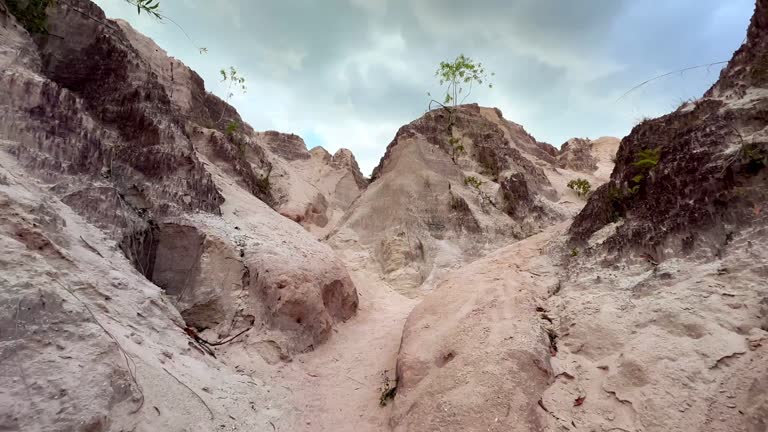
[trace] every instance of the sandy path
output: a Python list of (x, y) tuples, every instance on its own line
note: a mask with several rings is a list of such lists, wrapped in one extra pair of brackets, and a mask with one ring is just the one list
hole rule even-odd
[(296, 421), (287, 431), (352, 431), (359, 432), (388, 430), (390, 407), (379, 407), (380, 388), (383, 382), (382, 374), (386, 369), (390, 378), (394, 378), (394, 369), (404, 323), (410, 312), (418, 301), (404, 297), (374, 276), (362, 271), (350, 271), (360, 296), (360, 305), (357, 315), (346, 323), (337, 326), (331, 339), (313, 352), (295, 356), (293, 362), (283, 364), (275, 373), (275, 378), (293, 391), (291, 403), (301, 412)]

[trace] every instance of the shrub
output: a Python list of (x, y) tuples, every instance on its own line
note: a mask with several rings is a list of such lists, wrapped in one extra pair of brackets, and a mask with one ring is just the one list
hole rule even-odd
[(656, 167), (660, 159), (661, 153), (661, 148), (656, 148), (654, 149), (648, 149), (639, 151), (635, 156), (635, 160), (631, 165), (641, 170), (640, 174), (634, 176), (630, 181), (636, 185), (628, 188), (628, 192), (632, 195), (637, 194), (640, 190), (642, 182), (644, 181), (652, 169)]
[(469, 176), (464, 179), (464, 181), (465, 185), (478, 189), (482, 186), (483, 182), (476, 177), (474, 176)]
[(580, 178), (569, 181), (567, 187), (577, 192), (578, 196), (584, 196), (588, 195), (591, 190), (591, 185), (588, 180)]
[(239, 129), (239, 124), (235, 121), (230, 121), (227, 125), (225, 130), (227, 135), (231, 137), (233, 136), (235, 132)]
[(633, 166), (639, 168), (647, 173), (658, 164), (661, 154), (661, 148), (651, 149), (643, 150), (637, 153), (635, 157), (635, 162), (632, 163)]

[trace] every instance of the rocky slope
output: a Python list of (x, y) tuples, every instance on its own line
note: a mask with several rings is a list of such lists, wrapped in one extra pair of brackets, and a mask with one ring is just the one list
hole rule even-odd
[[(331, 336), (333, 326), (353, 316), (358, 306), (357, 291), (345, 268), (328, 247), (268, 206), (280, 203), (267, 177), (275, 161), (284, 162), (227, 104), (205, 91), (201, 78), (123, 22), (109, 21), (98, 7), (86, 0), (61, 1), (48, 10), (48, 34), (31, 36), (0, 1), (0, 140), (3, 251), (0, 267), (3, 330), (0, 346), (3, 361), (0, 428), (11, 430), (212, 430), (217, 427), (263, 429), (283, 421), (279, 402), (266, 400), (268, 393), (280, 400), (281, 392), (259, 382), (259, 370), (248, 378), (235, 372), (232, 358), (245, 349), (265, 364), (317, 347)], [(342, 152), (336, 163), (346, 169), (354, 165)], [(225, 131), (231, 121), (239, 125), (235, 133)], [(216, 347), (203, 343), (229, 340), (235, 340)]]
[[(89, 0), (63, 0), (48, 11), (48, 35), (29, 35), (0, 2), (0, 251), (0, 430), (147, 431), (167, 430), (382, 431), (765, 431), (768, 427), (768, 228), (765, 214), (768, 149), (768, 0), (759, 0), (746, 41), (709, 93), (668, 115), (639, 124), (624, 140), (573, 138), (559, 149), (537, 140), (493, 109), (470, 105), (432, 111), (399, 130), (368, 183), (348, 150), (307, 149), (300, 136), (272, 131), (255, 132), (231, 106), (206, 91), (200, 77), (122, 21), (110, 21)], [(566, 186), (577, 177), (587, 179), (596, 190), (585, 200)]]
[(276, 203), (275, 208), (283, 215), (299, 223), (318, 238), (324, 237), (338, 222), (350, 206), (360, 195), (367, 185), (367, 181), (363, 176), (353, 154), (348, 149), (339, 149), (333, 156), (321, 147), (316, 147), (308, 151), (302, 139), (297, 136), (271, 132), (256, 134), (256, 142), (276, 156), (271, 157), (273, 168), (270, 177), (271, 187)]
[[(569, 180), (584, 177), (594, 185), (604, 183), (610, 170), (610, 150), (592, 153), (592, 141), (584, 140), (577, 153), (573, 145), (561, 153), (553, 147), (536, 141), (521, 126), (504, 119), (499, 110), (466, 105), (455, 108), (454, 114), (443, 109), (435, 110), (399, 130), (373, 174), (372, 182), (331, 234), (330, 243), (339, 249), (360, 248), (386, 280), (410, 295), (417, 295), (418, 287), (439, 277), (442, 271), (472, 260), (512, 240), (525, 238), (575, 214), (583, 204), (583, 200), (566, 187)], [(597, 141), (596, 149), (618, 144), (618, 140), (606, 138)], [(575, 163), (585, 158), (587, 162)]]
[[(687, 431), (763, 431), (768, 429), (768, 329), (766, 325), (768, 273), (768, 221), (763, 211), (768, 183), (766, 168), (768, 82), (762, 78), (768, 53), (768, 1), (759, 0), (745, 42), (709, 93), (666, 116), (639, 124), (620, 144), (610, 181), (595, 192), (573, 222), (546, 229), (543, 233), (507, 247), (448, 276), (408, 317), (398, 358), (398, 390), (392, 424), (396, 430)], [(588, 158), (574, 161), (580, 150), (558, 160), (562, 164), (591, 169)], [(585, 143), (571, 140), (565, 150), (575, 150)]]

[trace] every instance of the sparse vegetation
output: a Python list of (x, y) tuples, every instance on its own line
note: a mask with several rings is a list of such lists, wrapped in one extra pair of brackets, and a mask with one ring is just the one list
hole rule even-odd
[(227, 91), (225, 99), (225, 104), (217, 124), (221, 122), (227, 110), (229, 102), (234, 95), (235, 90), (239, 91), (246, 94), (247, 90), (246, 81), (233, 66), (230, 66), (228, 70), (223, 68), (220, 70), (221, 82), (227, 84)]
[(464, 184), (474, 189), (477, 193), (480, 198), (481, 202), (481, 206), (485, 212), (487, 211), (486, 204), (490, 204), (492, 207), (497, 208), (495, 203), (488, 194), (481, 189), (481, 188), (484, 183), (483, 181), (474, 176), (469, 176), (464, 179)]
[[(56, 4), (56, 0), (8, 0), (7, 3), (10, 11), (25, 29), (31, 33), (47, 34), (47, 8)], [(136, 7), (138, 14), (145, 13), (159, 20), (163, 18), (159, 11), (160, 4), (158, 0), (124, 0), (128, 3)]]
[(469, 176), (464, 179), (464, 181), (465, 185), (478, 189), (482, 186), (483, 182), (481, 180), (474, 176)]
[(585, 196), (589, 194), (591, 190), (591, 185), (588, 180), (581, 178), (577, 178), (579, 179), (568, 181), (567, 187), (577, 192), (578, 196)]
[(230, 121), (227, 125), (225, 130), (226, 134), (230, 137), (234, 136), (235, 132), (237, 132), (239, 128), (239, 123), (235, 121)]
[[(442, 105), (455, 107), (466, 100), (472, 92), (473, 84), (482, 85), (487, 82), (488, 87), (492, 88), (493, 84), (488, 81), (490, 76), (494, 76), (494, 73), (488, 74), (481, 62), (476, 62), (460, 53), (452, 62), (444, 61), (440, 62), (439, 66), (435, 73), (441, 86), (446, 86), (446, 90)], [(459, 102), (459, 97), (463, 95), (462, 99)], [(464, 92), (467, 85), (466, 94)]]
[(454, 137), (449, 138), (449, 143), (451, 150), (451, 157), (454, 163), (456, 163), (456, 158), (466, 154), (466, 150), (461, 142), (460, 138)]
[(646, 172), (650, 171), (653, 168), (657, 165), (660, 159), (661, 153), (661, 148), (656, 148), (654, 149), (649, 149), (643, 150), (637, 153), (635, 158), (635, 162), (632, 163), (632, 165)]
[(637, 126), (642, 124), (646, 122), (647, 121), (651, 120), (651, 117), (645, 116), (639, 117), (641, 118), (636, 119), (634, 125)]
[(660, 159), (661, 154), (661, 150), (659, 147), (654, 149), (648, 149), (639, 151), (635, 156), (635, 161), (631, 164), (642, 172), (634, 176), (630, 181), (635, 184), (628, 188), (628, 192), (633, 195), (639, 192), (643, 181), (645, 180), (652, 169), (656, 167)]
[(577, 257), (579, 255), (579, 251), (575, 246), (571, 251), (571, 256), (573, 257)]
[(382, 385), (380, 389), (380, 406), (385, 407), (391, 399), (392, 401), (396, 395), (397, 389), (397, 381), (389, 379), (388, 371), (384, 370), (382, 373)]
[[(441, 61), (435, 73), (440, 85), (445, 87), (445, 94), (441, 102), (434, 100), (430, 100), (429, 109), (434, 102), (448, 111), (449, 119), (447, 130), (449, 136), (448, 143), (448, 150), (453, 162), (457, 164), (457, 158), (467, 153), (460, 138), (453, 136), (453, 128), (455, 124), (455, 107), (464, 102), (470, 95), (474, 86), (487, 84), (490, 89), (494, 85), (488, 81), (490, 76), (496, 75), (492, 73), (488, 73), (481, 62), (477, 62), (461, 54), (452, 61)], [(431, 97), (431, 93), (426, 93)]]

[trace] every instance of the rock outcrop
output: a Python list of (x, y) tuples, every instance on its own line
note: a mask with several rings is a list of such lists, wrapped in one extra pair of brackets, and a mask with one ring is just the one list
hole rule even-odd
[(543, 430), (544, 421), (539, 416), (539, 397), (556, 378), (550, 361), (553, 345), (545, 326), (546, 314), (542, 313), (541, 300), (558, 285), (557, 274), (550, 259), (541, 259), (541, 249), (565, 230), (561, 223), (557, 228), (521, 241), (495, 252), (452, 273), (413, 310), (406, 323), (397, 364), (397, 392), (392, 423), (395, 431), (447, 431), (488, 430), (525, 432)]
[(658, 259), (669, 253), (691, 252), (695, 249), (720, 247), (734, 228), (753, 221), (768, 197), (764, 188), (766, 175), (764, 168), (768, 162), (768, 77), (768, 41), (768, 25), (765, 21), (766, 3), (759, 0), (746, 41), (723, 71), (720, 80), (700, 99), (685, 103), (673, 113), (638, 124), (622, 142), (616, 156), (616, 168), (611, 176), (611, 181), (599, 188), (571, 227), (570, 232), (575, 241), (583, 241), (605, 226), (622, 219), (622, 224), (608, 242), (616, 248), (641, 245)]
[[(215, 388), (232, 386), (229, 395), (246, 394), (250, 385), (200, 347), (199, 338), (211, 342), (236, 339), (213, 349), (225, 360), (246, 349), (268, 362), (313, 349), (330, 337), (333, 325), (350, 318), (358, 308), (357, 292), (347, 272), (330, 248), (268, 206), (277, 204), (269, 179), (274, 162), (289, 163), (289, 155), (273, 153), (230, 106), (205, 91), (201, 78), (123, 22), (108, 20), (97, 6), (86, 0), (57, 2), (47, 13), (47, 34), (30, 35), (0, 2), (0, 150), (3, 171), (0, 180), (3, 250), (11, 253), (0, 262), (4, 329), (17, 328), (2, 339), (3, 364), (20, 364), (19, 373), (3, 373), (1, 429), (44, 430), (153, 430), (168, 429), (210, 430), (226, 422), (244, 429), (268, 429), (270, 416), (245, 401), (225, 402)], [(231, 403), (257, 414), (229, 422), (225, 407)], [(201, 399), (211, 412), (194, 397), (206, 384), (218, 401)], [(51, 360), (56, 360), (56, 374), (45, 376)], [(264, 407), (261, 390), (251, 400)], [(174, 367), (161, 366), (172, 358), (179, 359)], [(168, 357), (154, 357), (168, 345)], [(174, 411), (167, 398), (181, 401)]]
[(275, 200), (275, 208), (279, 213), (300, 224), (307, 230), (318, 238), (324, 237), (338, 222), (347, 210), (367, 186), (367, 181), (363, 176), (353, 155), (348, 149), (339, 149), (333, 156), (320, 146), (308, 151), (302, 139), (294, 135), (266, 132), (257, 135), (256, 142), (266, 149), (272, 166), (270, 178), (271, 189)]
[[(368, 253), (385, 278), (412, 295), (421, 284), (432, 280), (444, 270), (474, 259), (511, 240), (525, 238), (576, 213), (584, 202), (566, 187), (569, 180), (584, 176), (594, 184), (601, 184), (606, 178), (558, 167), (559, 152), (553, 147), (535, 140), (521, 126), (503, 119), (499, 110), (466, 105), (457, 107), (452, 114), (443, 109), (433, 111), (399, 130), (372, 176), (372, 182), (352, 207), (330, 238), (330, 243), (340, 248), (356, 245)], [(611, 163), (608, 156), (600, 160), (601, 167)], [(603, 169), (599, 174), (606, 175), (609, 169)]]
[[(495, 109), (469, 105), (431, 111), (398, 131), (369, 182), (348, 150), (310, 149), (296, 134), (254, 131), (228, 103), (205, 91), (203, 79), (122, 21), (111, 21), (89, 0), (58, 1), (47, 11), (47, 34), (30, 35), (0, 0), (0, 251), (0, 430), (49, 431), (373, 430), (418, 431), (648, 431), (759, 432), (768, 427), (768, 190), (768, 0), (758, 0), (746, 41), (705, 97), (685, 104), (671, 114), (641, 123), (625, 138), (571, 139), (559, 149), (537, 140)], [(567, 184), (581, 178), (598, 188), (584, 199)]]
[[(396, 430), (461, 430), (748, 431), (766, 431), (768, 414), (768, 331), (765, 315), (768, 257), (768, 220), (763, 211), (768, 183), (766, 164), (768, 82), (761, 79), (768, 41), (768, 0), (758, 0), (748, 37), (712, 89), (700, 100), (687, 103), (671, 114), (641, 123), (621, 142), (610, 181), (596, 190), (573, 222), (547, 228), (543, 233), (509, 246), (450, 275), (416, 308), (407, 321), (398, 359), (398, 391), (392, 423)], [(593, 170), (588, 157), (578, 156), (589, 141), (572, 141), (557, 159), (580, 170)]]

